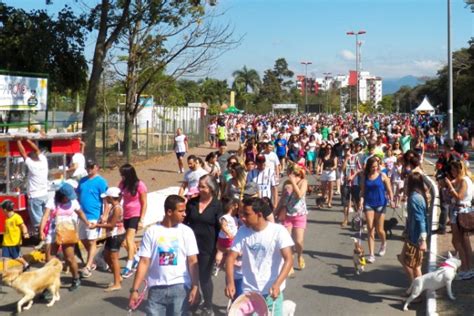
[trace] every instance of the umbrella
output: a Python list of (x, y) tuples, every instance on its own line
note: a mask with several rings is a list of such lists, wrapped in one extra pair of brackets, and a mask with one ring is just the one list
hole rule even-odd
[(238, 114), (243, 112), (244, 111), (240, 110), (234, 106), (231, 106), (225, 110), (224, 113), (227, 114)]

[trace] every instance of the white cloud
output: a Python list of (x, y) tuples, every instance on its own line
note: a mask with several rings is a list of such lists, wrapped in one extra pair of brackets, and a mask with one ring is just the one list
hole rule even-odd
[(444, 64), (439, 61), (429, 60), (421, 60), (417, 61), (414, 61), (414, 63), (415, 67), (416, 67), (422, 71), (433, 72), (435, 72), (441, 68), (442, 68), (443, 65)]
[(343, 60), (350, 61), (354, 61), (355, 59), (355, 55), (352, 51), (348, 50), (344, 50), (340, 51), (339, 55)]

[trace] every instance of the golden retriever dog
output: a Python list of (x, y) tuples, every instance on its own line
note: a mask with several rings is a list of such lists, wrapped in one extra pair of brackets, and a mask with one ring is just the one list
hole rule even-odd
[(29, 303), (22, 309), (27, 310), (31, 308), (35, 296), (47, 289), (52, 293), (53, 297), (51, 301), (46, 305), (49, 307), (53, 306), (55, 302), (60, 300), (59, 290), (61, 282), (60, 279), (61, 272), (63, 268), (63, 264), (56, 258), (54, 258), (46, 264), (46, 265), (39, 269), (28, 272), (23, 272), (20, 270), (13, 270), (4, 271), (2, 275), (5, 284), (15, 289), (19, 293), (24, 295), (17, 304), (17, 312), (21, 313), (22, 307), (25, 303)]

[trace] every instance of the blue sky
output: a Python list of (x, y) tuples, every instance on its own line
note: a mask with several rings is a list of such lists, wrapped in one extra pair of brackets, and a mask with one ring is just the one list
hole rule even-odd
[[(368, 33), (360, 37), (362, 41), (361, 54), (362, 69), (385, 78), (395, 78), (407, 75), (424, 76), (434, 76), (436, 72), (447, 61), (447, 0), (218, 0), (215, 10), (225, 12), (218, 22), (229, 23), (234, 27), (236, 36), (244, 35), (241, 45), (220, 57), (215, 64), (215, 70), (209, 76), (230, 80), (233, 71), (244, 66), (255, 69), (262, 75), (265, 69), (272, 68), (275, 60), (283, 56), (288, 62), (290, 67), (297, 75), (305, 70), (299, 61), (305, 60), (312, 61), (312, 65), (308, 66), (308, 74), (320, 77), (324, 71), (334, 74), (345, 74), (355, 67), (355, 38), (346, 35), (347, 31), (364, 30)], [(452, 51), (468, 46), (468, 40), (474, 36), (474, 15), (462, 0), (451, 0), (452, 16)], [(53, 14), (66, 3), (70, 5), (76, 10), (83, 11), (98, 1), (91, 0), (53, 0), (55, 4), (46, 8)], [(29, 9), (45, 9), (44, 0), (2, 0), (9, 5)], [(89, 37), (87, 50), (90, 57), (94, 46), (94, 39)]]

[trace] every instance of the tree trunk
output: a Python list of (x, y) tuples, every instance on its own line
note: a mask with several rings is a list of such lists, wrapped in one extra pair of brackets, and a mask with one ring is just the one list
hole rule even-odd
[(85, 156), (92, 159), (96, 159), (96, 133), (97, 111), (97, 94), (99, 89), (101, 76), (103, 69), (103, 64), (107, 51), (106, 43), (107, 37), (107, 20), (109, 8), (109, 4), (108, 0), (104, 0), (102, 3), (101, 12), (101, 19), (93, 58), (93, 62), (90, 79), (89, 80), (83, 119), (82, 130), (86, 132), (83, 137), (85, 144)]
[(124, 135), (124, 152), (126, 159), (127, 163), (130, 163), (131, 159), (132, 152), (133, 138), (133, 118), (127, 111), (125, 114)]
[(97, 111), (97, 94), (99, 89), (101, 76), (103, 69), (103, 65), (107, 52), (115, 41), (125, 25), (128, 19), (130, 0), (125, 0), (122, 6), (122, 13), (118, 22), (114, 29), (107, 39), (108, 29), (110, 4), (110, 0), (102, 0), (101, 7), (99, 27), (93, 59), (92, 66), (91, 75), (89, 80), (85, 106), (84, 111), (82, 128), (85, 132), (83, 139), (86, 145), (85, 150), (85, 157), (95, 159), (96, 155), (96, 133)]

